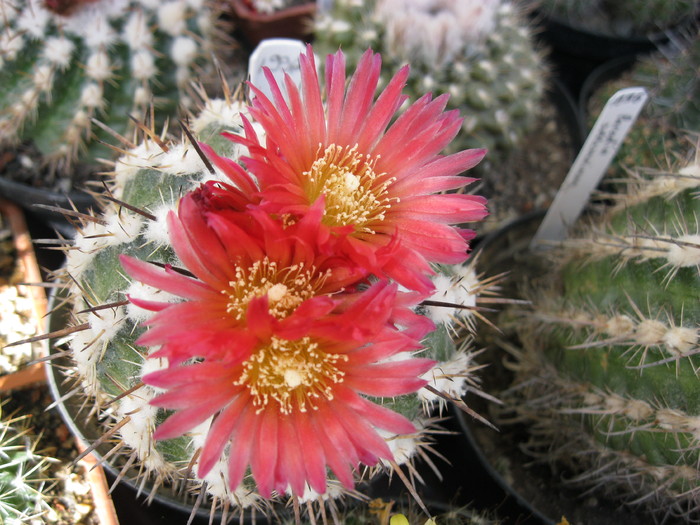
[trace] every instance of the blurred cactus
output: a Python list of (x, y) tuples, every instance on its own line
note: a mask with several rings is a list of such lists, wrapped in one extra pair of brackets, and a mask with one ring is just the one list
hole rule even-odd
[(25, 418), (20, 416), (0, 421), (0, 523), (7, 525), (17, 525), (29, 523), (32, 519), (38, 519), (50, 509), (42, 493), (42, 489), (47, 481), (45, 477), (49, 459), (36, 453), (36, 444), (22, 424)]
[(392, 71), (406, 63), (412, 64), (406, 92), (413, 100), (427, 91), (435, 94), (450, 93), (448, 108), (459, 108), (464, 115), (463, 132), (452, 145), (457, 149), (468, 147), (487, 147), (490, 152), (487, 162), (496, 163), (522, 139), (533, 126), (543, 96), (546, 71), (541, 53), (534, 44), (531, 29), (515, 4), (505, 0), (474, 1), (426, 0), (376, 0), (361, 2), (354, 0), (337, 0), (331, 12), (318, 16), (315, 45), (322, 52), (341, 47), (353, 66), (367, 47), (380, 51)]
[(700, 66), (700, 39), (696, 34), (676, 41), (674, 46), (639, 60), (631, 70), (618, 79), (603, 85), (593, 94), (588, 102), (589, 124), (597, 117), (606, 101), (620, 88), (632, 86), (643, 86), (649, 91), (650, 99), (639, 118), (639, 124), (633, 127), (624, 142), (617, 156), (619, 160), (613, 166), (614, 174), (619, 177), (624, 176), (624, 166), (661, 166), (669, 153), (669, 148), (675, 145), (681, 145), (684, 141), (677, 140), (684, 130), (700, 130), (700, 78), (697, 73)]
[(508, 404), (530, 423), (531, 438), (527, 447), (534, 453), (575, 471), (574, 480), (633, 505), (644, 505), (662, 520), (672, 516), (695, 522), (700, 515), (700, 472), (697, 467), (700, 456), (700, 391), (698, 354), (700, 339), (700, 165), (695, 152), (685, 159), (680, 169), (662, 170), (637, 168), (626, 182), (626, 191), (608, 196), (616, 203), (599, 220), (564, 242), (559, 251), (561, 263), (546, 276), (546, 284), (530, 293), (534, 309), (516, 323), (522, 348), (515, 366), (517, 384)]
[(698, 13), (698, 3), (694, 0), (543, 0), (537, 3), (543, 12), (594, 32), (619, 36), (640, 36), (662, 31), (680, 23), (686, 23), (692, 21)]
[(29, 140), (53, 168), (66, 172), (78, 160), (93, 162), (101, 156), (110, 157), (111, 151), (97, 142), (110, 136), (92, 123), (95, 118), (119, 133), (125, 133), (129, 126), (128, 114), (141, 118), (149, 105), (154, 104), (162, 117), (173, 116), (179, 108), (191, 105), (187, 90), (190, 83), (203, 79), (205, 69), (210, 66), (215, 32), (215, 15), (203, 0), (171, 0), (164, 2), (145, 0), (6, 0), (0, 2), (0, 83), (4, 87), (0, 96), (0, 146), (6, 147)]

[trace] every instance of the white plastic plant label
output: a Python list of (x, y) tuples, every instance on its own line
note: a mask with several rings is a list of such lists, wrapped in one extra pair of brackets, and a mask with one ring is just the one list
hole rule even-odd
[(530, 245), (531, 249), (543, 247), (550, 241), (562, 241), (566, 236), (569, 228), (574, 223), (589, 200), (591, 194), (598, 184), (648, 99), (647, 91), (641, 87), (632, 87), (619, 90), (608, 100), (573, 164)]
[(299, 55), (306, 51), (306, 45), (301, 40), (277, 38), (263, 40), (252, 53), (249, 60), (249, 70), (250, 82), (259, 89), (267, 96), (271, 97), (271, 90), (263, 72), (263, 68), (269, 68), (281, 89), (286, 96), (284, 85), (284, 73), (289, 74), (296, 84), (300, 86), (301, 78), (299, 62)]

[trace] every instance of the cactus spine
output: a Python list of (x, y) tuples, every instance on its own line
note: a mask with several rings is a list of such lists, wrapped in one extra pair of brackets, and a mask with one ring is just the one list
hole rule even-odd
[(351, 0), (338, 0), (332, 11), (319, 17), (316, 30), (316, 47), (322, 51), (341, 46), (353, 66), (367, 47), (378, 50), (393, 71), (408, 61), (412, 68), (406, 92), (413, 98), (426, 92), (450, 94), (449, 107), (458, 108), (465, 116), (462, 135), (451, 145), (457, 149), (477, 146), (489, 148), (490, 163), (512, 149), (533, 125), (544, 91), (545, 68), (541, 54), (534, 45), (530, 29), (513, 3), (501, 0), (452, 2), (448, 1), (410, 2), (379, 0), (364, 3)]
[(560, 251), (564, 262), (547, 279), (554, 284), (531, 294), (534, 306), (524, 322), (520, 319), (518, 333), (523, 348), (516, 374), (526, 399), (514, 396), (510, 405), (532, 423), (530, 448), (536, 450), (546, 447), (550, 456), (578, 472), (577, 480), (612, 494), (627, 502), (645, 505), (662, 519), (668, 514), (694, 520), (700, 516), (700, 472), (697, 467), (700, 454), (700, 386), (697, 357), (700, 339), (700, 166), (696, 155), (686, 166), (664, 172), (636, 169), (624, 192), (610, 196), (616, 203), (599, 222), (564, 243)]
[(0, 4), (0, 81), (4, 87), (0, 99), (0, 147), (30, 141), (54, 167), (66, 170), (78, 159), (94, 162), (101, 156), (110, 157), (110, 151), (96, 142), (110, 137), (92, 123), (96, 118), (117, 132), (124, 133), (128, 127), (130, 113), (140, 119), (150, 104), (155, 104), (162, 116), (174, 115), (180, 105), (186, 107), (191, 103), (186, 90), (192, 81), (200, 80), (213, 50), (215, 29), (214, 12), (201, 0), (172, 0), (165, 2), (142, 0), (81, 0), (44, 2), (37, 0), (3, 0)]

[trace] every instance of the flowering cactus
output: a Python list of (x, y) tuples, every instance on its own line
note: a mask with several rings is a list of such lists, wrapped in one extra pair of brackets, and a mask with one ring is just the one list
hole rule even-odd
[(316, 47), (332, 49), (341, 46), (350, 64), (356, 64), (363, 50), (369, 47), (381, 51), (385, 60), (394, 68), (410, 62), (413, 73), (409, 79), (408, 92), (412, 97), (427, 92), (450, 94), (449, 107), (458, 109), (468, 115), (463, 122), (464, 134), (452, 145), (456, 148), (484, 146), (495, 153), (493, 161), (512, 149), (534, 124), (544, 91), (545, 69), (541, 54), (536, 48), (528, 25), (515, 6), (508, 0), (410, 0), (374, 0), (367, 2), (352, 0), (337, 0), (332, 11), (318, 17), (316, 31)]
[(625, 193), (610, 196), (617, 202), (598, 223), (563, 244), (564, 263), (546, 277), (551, 285), (532, 297), (534, 306), (526, 321), (518, 320), (520, 340), (524, 346), (516, 374), (526, 399), (511, 399), (511, 406), (533, 423), (531, 449), (545, 448), (552, 459), (563, 462), (578, 473), (575, 479), (634, 504), (643, 504), (663, 518), (669, 515), (695, 520), (700, 510), (700, 474), (697, 467), (700, 451), (697, 354), (700, 334), (700, 209), (697, 197), (700, 186), (700, 165), (694, 153), (691, 162), (683, 168), (666, 172), (636, 170)]
[(9, 525), (27, 523), (31, 520), (37, 520), (51, 509), (41, 491), (46, 481), (45, 475), (49, 459), (36, 453), (36, 443), (22, 426), (22, 417), (16, 417), (0, 421), (0, 522)]
[(186, 106), (190, 103), (186, 90), (191, 82), (199, 80), (213, 50), (214, 15), (202, 0), (170, 0), (164, 3), (145, 0), (3, 0), (0, 4), (0, 78), (3, 88), (0, 98), (0, 147), (29, 140), (54, 167), (67, 170), (77, 158), (93, 161), (100, 156), (109, 156), (109, 149), (100, 146), (97, 139), (110, 137), (92, 123), (96, 118), (120, 134), (127, 130), (129, 113), (139, 118), (153, 102), (163, 117), (174, 114), (179, 105)]
[[(254, 98), (249, 108), (228, 100), (209, 100), (191, 126), (198, 143), (165, 143), (152, 136), (117, 161), (110, 197), (102, 216), (88, 219), (67, 254), (76, 325), (71, 347), (80, 388), (96, 398), (98, 406), (118, 396), (106, 412), (130, 454), (155, 484), (186, 480), (191, 469), (196, 490), (205, 490), (224, 507), (258, 505), (263, 501), (290, 494), (295, 502), (328, 499), (353, 489), (361, 466), (383, 466), (403, 476), (399, 466), (423, 455), (432, 421), (424, 406), (461, 394), (469, 387), (469, 355), (428, 317), (413, 310), (425, 299), (456, 286), (467, 302), (482, 286), (467, 280), (468, 270), (436, 287), (434, 264), (462, 264), (473, 232), (450, 225), (480, 220), (486, 213), (483, 197), (436, 193), (472, 182), (459, 174), (480, 162), (485, 150), (468, 150), (446, 156), (438, 155), (460, 130), (461, 121), (454, 112), (444, 112), (445, 97), (422, 97), (392, 121), (404, 99), (401, 93), (409, 69), (402, 69), (374, 101), (381, 65), (380, 56), (366, 52), (346, 89), (345, 57), (339, 52), (326, 60), (325, 105), (312, 50), (301, 56), (301, 90), (286, 80), (287, 100), (271, 76), (271, 100), (251, 85)], [(435, 299), (420, 308), (434, 308)]]

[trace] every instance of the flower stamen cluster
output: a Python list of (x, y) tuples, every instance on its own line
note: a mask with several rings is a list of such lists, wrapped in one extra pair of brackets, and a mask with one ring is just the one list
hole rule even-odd
[(230, 289), (222, 291), (229, 299), (226, 311), (233, 315), (236, 320), (242, 320), (252, 298), (268, 297), (269, 313), (278, 319), (284, 319), (302, 303), (306, 300), (318, 294), (324, 282), (330, 275), (329, 270), (319, 275), (313, 266), (307, 269), (303, 261), (280, 270), (277, 262), (265, 257), (255, 262), (246, 270), (239, 267), (235, 267), (235, 279), (229, 282)]
[(331, 144), (325, 148), (308, 171), (303, 173), (306, 180), (306, 192), (310, 202), (315, 202), (320, 196), (325, 196), (326, 204), (324, 215), (324, 224), (331, 226), (344, 226), (353, 225), (358, 232), (375, 233), (370, 227), (373, 223), (383, 221), (386, 216), (386, 210), (390, 207), (392, 198), (388, 196), (388, 188), (395, 179), (386, 179), (385, 174), (376, 174), (375, 169), (377, 160), (358, 152), (358, 145), (351, 148)]
[(277, 402), (280, 413), (287, 415), (296, 410), (303, 413), (309, 409), (318, 410), (317, 400), (333, 401), (333, 385), (342, 382), (345, 373), (336, 366), (339, 361), (348, 362), (348, 356), (340, 354), (328, 354), (322, 351), (318, 342), (314, 342), (308, 336), (296, 341), (288, 341), (272, 337), (270, 343), (248, 359), (243, 365), (243, 373), (233, 384), (246, 387), (253, 399), (253, 405), (259, 407), (255, 413), (261, 413), (271, 401)]

